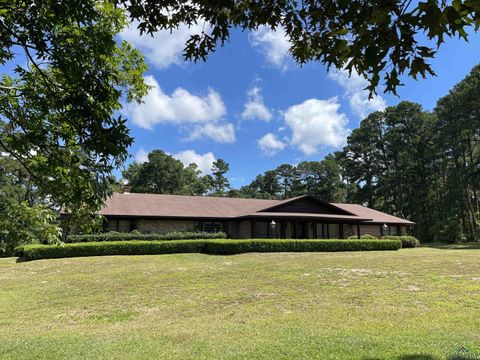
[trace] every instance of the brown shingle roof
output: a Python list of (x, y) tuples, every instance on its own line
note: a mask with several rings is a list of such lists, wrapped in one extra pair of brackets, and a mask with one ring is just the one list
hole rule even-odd
[(248, 199), (238, 198), (212, 197), (131, 193), (114, 193), (107, 201), (100, 214), (107, 216), (138, 217), (190, 218), (222, 218), (229, 219), (243, 217), (292, 217), (316, 219), (326, 219), (353, 220), (372, 223), (405, 224), (415, 224), (412, 222), (359, 205), (334, 203), (331, 204), (353, 215), (341, 215), (306, 213), (266, 212), (258, 212), (284, 203), (288, 203), (309, 196), (301, 196), (293, 199), (281, 200)]
[(208, 218), (232, 218), (255, 212), (264, 208), (278, 204), (277, 200), (246, 199), (236, 198), (172, 195), (129, 193), (114, 193), (107, 201), (105, 206), (100, 213), (103, 215), (155, 217), (173, 217)]
[(414, 225), (415, 223), (411, 221), (397, 217), (360, 205), (356, 204), (332, 203), (334, 205), (339, 207), (360, 217), (370, 218), (371, 220), (367, 222), (374, 223), (400, 224), (410, 225)]

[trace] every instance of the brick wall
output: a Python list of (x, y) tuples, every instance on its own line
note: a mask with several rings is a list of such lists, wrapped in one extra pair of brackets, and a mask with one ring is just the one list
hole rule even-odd
[(194, 231), (194, 220), (175, 220), (145, 219), (141, 219), (137, 221), (137, 230), (141, 232), (153, 232), (162, 234), (175, 231)]
[(380, 237), (381, 235), (381, 229), (380, 225), (360, 225), (360, 236), (367, 234), (377, 237)]

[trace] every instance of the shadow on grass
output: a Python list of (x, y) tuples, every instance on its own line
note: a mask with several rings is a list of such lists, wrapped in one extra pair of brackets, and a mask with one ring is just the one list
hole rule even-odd
[(429, 248), (441, 249), (446, 250), (465, 250), (480, 249), (480, 242), (470, 242), (468, 243), (459, 243), (455, 244), (441, 243), (426, 243), (422, 244), (422, 247)]
[[(401, 355), (395, 358), (397, 360), (436, 360), (439, 358), (428, 354), (404, 354), (406, 355)], [(383, 358), (367, 358), (364, 360), (381, 360), (385, 358)]]
[[(437, 360), (441, 358), (427, 354), (405, 354), (399, 356), (394, 359), (399, 360)], [(447, 360), (460, 360), (477, 359), (474, 357), (468, 357), (468, 354), (465, 355), (461, 354), (452, 354), (454, 355), (450, 355), (445, 358)], [(384, 358), (367, 358), (364, 360), (381, 360)]]

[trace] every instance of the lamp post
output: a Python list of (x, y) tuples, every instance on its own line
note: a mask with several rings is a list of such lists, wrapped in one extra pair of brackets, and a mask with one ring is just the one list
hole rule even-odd
[(276, 223), (273, 219), (270, 224), (272, 230), (272, 234), (275, 239), (276, 237), (275, 232), (276, 224)]
[(386, 236), (388, 231), (388, 225), (387, 225), (384, 223), (382, 227), (383, 232), (383, 236)]

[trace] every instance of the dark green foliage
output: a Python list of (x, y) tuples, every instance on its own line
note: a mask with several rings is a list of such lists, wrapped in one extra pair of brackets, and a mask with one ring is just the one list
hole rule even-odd
[(469, 32), (477, 30), (480, 23), (480, 7), (477, 0), (455, 1), (426, 0), (421, 2), (403, 1), (372, 1), (358, 0), (336, 1), (268, 1), (248, 0), (226, 1), (192, 1), (116, 0), (119, 4), (124, 5), (132, 18), (139, 21), (139, 29), (150, 34), (160, 29), (176, 29), (180, 24), (208, 23), (212, 30), (193, 34), (186, 44), (185, 57), (194, 60), (205, 59), (218, 45), (222, 45), (230, 40), (230, 32), (235, 28), (256, 30), (260, 26), (283, 31), (291, 43), (290, 53), (297, 62), (301, 64), (311, 61), (319, 61), (328, 66), (356, 71), (369, 80), (371, 92), (381, 82), (386, 82), (386, 91), (395, 92), (403, 73), (415, 78), (435, 74), (426, 60), (434, 57), (446, 37), (460, 37), (467, 41)]
[(252, 252), (320, 252), (349, 251), (365, 251), (398, 250), (402, 243), (398, 240), (272, 240), (254, 239), (252, 240), (185, 240), (163, 241), (142, 241), (136, 240), (128, 241), (77, 243), (57, 246), (53, 245), (40, 245), (36, 244), (21, 246), (16, 249), (16, 256), (27, 261), (40, 259), (72, 257), (118, 255), (146, 255), (180, 253), (201, 253), (225, 255)]
[(203, 175), (196, 164), (192, 163), (185, 167), (182, 162), (161, 150), (153, 150), (148, 155), (148, 160), (143, 163), (132, 162), (122, 174), (124, 178), (128, 183), (132, 192), (137, 193), (173, 194), (180, 195), (203, 195), (207, 194), (215, 196), (223, 196), (225, 192), (230, 186), (228, 180), (225, 175), (229, 168), (228, 163), (221, 159), (214, 162), (211, 169), (212, 174)]
[(347, 187), (342, 178), (342, 170), (339, 162), (338, 162), (333, 154), (328, 154), (325, 158), (318, 162), (312, 161), (299, 163), (296, 167), (300, 178), (300, 183), (297, 189), (302, 193), (313, 195), (325, 201), (332, 202), (345, 202), (347, 197)]
[(13, 256), (14, 248), (20, 245), (36, 243), (55, 244), (59, 243), (61, 234), (61, 229), (57, 221), (55, 212), (44, 205), (39, 204), (31, 206), (25, 201), (18, 204), (8, 206), (4, 215), (0, 214), (0, 256)]
[[(132, 192), (141, 193), (174, 194), (181, 194), (187, 180), (184, 176), (184, 167), (181, 161), (174, 158), (170, 155), (160, 150), (154, 150), (148, 154), (148, 161), (141, 164), (135, 163), (131, 164), (126, 171), (123, 172), (123, 176), (127, 180)], [(199, 195), (203, 194), (204, 191), (198, 194)]]
[(386, 237), (382, 237), (382, 239), (393, 240), (400, 240), (402, 244), (402, 248), (412, 248), (419, 247), (420, 245), (420, 241), (416, 238), (412, 236), (384, 236)]
[(147, 241), (131, 240), (133, 241), (98, 242), (66, 244), (57, 246), (53, 245), (41, 245), (35, 244), (16, 248), (16, 255), (25, 260), (33, 260), (51, 258), (80, 257), (91, 256), (120, 255), (147, 255), (160, 254), (183, 253), (195, 253), (202, 252), (206, 242), (199, 240), (158, 241)]
[(465, 79), (458, 84), (444, 97), (438, 100), (435, 112), (424, 112), (419, 104), (403, 102), (384, 111), (372, 113), (360, 123), (360, 127), (352, 132), (342, 153), (337, 153), (337, 158), (343, 170), (344, 180), (358, 188), (351, 198), (352, 202), (365, 204), (376, 209), (417, 222), (413, 233), (423, 241), (461, 242), (466, 240), (475, 242), (480, 236), (480, 144), (478, 135), (480, 131), (480, 103), (477, 98), (480, 91), (480, 66), (476, 66)]
[[(106, 1), (82, 0), (50, 1), (10, 0), (0, 2), (0, 63), (3, 72), (0, 78), (0, 152), (6, 152), (16, 159), (29, 174), (31, 180), (49, 199), (73, 212), (85, 209), (90, 212), (97, 211), (108, 194), (110, 181), (109, 174), (127, 158), (132, 139), (126, 126), (126, 120), (118, 114), (123, 101), (139, 101), (148, 91), (142, 76), (146, 68), (142, 55), (127, 43), (118, 41), (117, 34), (127, 25), (123, 10)], [(7, 62), (15, 65), (12, 71), (8, 71), (9, 66), (3, 67)]]
[(3, 155), (0, 150), (0, 219), (5, 212), (8, 205), (18, 204), (25, 201), (30, 205), (33, 205), (41, 201), (42, 197), (38, 194), (38, 190), (34, 184), (27, 170), (16, 160), (12, 157)]
[(449, 242), (460, 242), (466, 240), (478, 240), (480, 236), (480, 145), (479, 137), (480, 129), (480, 103), (479, 99), (480, 87), (480, 65), (476, 65), (466, 78), (454, 86), (447, 95), (439, 100), (435, 109), (438, 118), (434, 139), (437, 151), (441, 155), (436, 160), (436, 165), (441, 176), (437, 176), (433, 185), (440, 190), (434, 193), (437, 201), (435, 219), (435, 229), (438, 235), (435, 240), (445, 240)]
[(214, 196), (223, 196), (226, 190), (230, 188), (230, 184), (229, 181), (225, 175), (229, 170), (229, 164), (222, 159), (219, 159), (212, 163), (212, 175), (207, 175), (207, 177), (210, 189), (210, 194)]
[(92, 242), (113, 241), (151, 240), (149, 241), (161, 240), (171, 240), (194, 239), (223, 239), (228, 236), (222, 232), (213, 233), (201, 232), (171, 232), (166, 234), (142, 233), (134, 231), (135, 232), (127, 233), (114, 232), (82, 235), (69, 235), (64, 242), (67, 243)]
[(369, 234), (364, 234), (363, 236), (362, 234), (360, 238), (363, 239), (376, 239), (378, 238), (374, 236)]
[(313, 195), (324, 201), (333, 202), (343, 202), (347, 201), (350, 186), (343, 181), (341, 164), (334, 155), (330, 154), (320, 161), (304, 161), (295, 166), (287, 164), (282, 164), (275, 169), (267, 171), (260, 175), (248, 185), (242, 187), (237, 195), (242, 197), (251, 198), (274, 199), (283, 199), (306, 194)]
[[(88, 214), (97, 211), (110, 191), (111, 179), (108, 175), (125, 161), (132, 140), (123, 117), (118, 115), (123, 101), (139, 101), (148, 91), (142, 77), (147, 68), (140, 53), (125, 42), (119, 43), (116, 36), (126, 24), (124, 12), (138, 22), (140, 31), (152, 34), (157, 30), (178, 28), (181, 24), (205, 24), (201, 33), (193, 34), (186, 44), (185, 57), (196, 60), (203, 59), (219, 45), (228, 42), (232, 29), (255, 30), (262, 26), (275, 30), (283, 30), (291, 43), (290, 53), (297, 62), (319, 61), (327, 65), (356, 72), (368, 79), (372, 93), (384, 75), (387, 91), (395, 92), (404, 73), (414, 78), (434, 73), (426, 60), (435, 56), (438, 47), (431, 47), (429, 40), (434, 40), (439, 47), (446, 37), (458, 36), (467, 40), (470, 29), (478, 29), (480, 18), (478, 1), (443, 1), (429, 0), (421, 2), (401, 1), (265, 1), (243, 0), (226, 2), (193, 0), (189, 1), (123, 0), (114, 1), (78, 0), (55, 1), (9, 0), (0, 3), (0, 66), (10, 62), (17, 65), (12, 71), (3, 73), (0, 82), (0, 149), (14, 156), (29, 173), (31, 179), (50, 199), (72, 212), (71, 221), (89, 218)], [(464, 187), (465, 182), (478, 183), (478, 157), (474, 146), (477, 122), (476, 107), (477, 83), (469, 82), (456, 88), (450, 100), (439, 104), (439, 115), (446, 123), (441, 130), (447, 141), (443, 149), (447, 160), (433, 164), (418, 164), (417, 170), (425, 166), (447, 167), (448, 177), (437, 179), (443, 188), (434, 194), (421, 194), (418, 207), (420, 223), (437, 219), (432, 227), (441, 237), (456, 240), (475, 237), (477, 230), (478, 200), (468, 200), (478, 192), (475, 186)], [(248, 196), (279, 197), (296, 195), (295, 173), (283, 175), (283, 189), (277, 191), (273, 185), (268, 191), (246, 188)], [(428, 196), (441, 197), (442, 208), (452, 200), (459, 199), (451, 211), (430, 212), (429, 202), (422, 202)], [(228, 186), (224, 179), (210, 177), (215, 195), (223, 195)], [(204, 193), (205, 183), (193, 181), (192, 185), (177, 191), (186, 194)], [(334, 189), (339, 183), (334, 179), (334, 187), (320, 188), (320, 197), (342, 196), (343, 189)], [(168, 182), (161, 184), (162, 191), (172, 191), (170, 187), (180, 185), (174, 173)], [(461, 124), (472, 125), (465, 134), (459, 127), (452, 126), (457, 120)], [(425, 184), (420, 184), (418, 192), (424, 192), (431, 178), (424, 175)], [(385, 201), (385, 206), (405, 207), (397, 197), (394, 204)], [(461, 183), (456, 192), (452, 190), (458, 179)], [(447, 188), (452, 198), (441, 196)], [(225, 167), (217, 167), (223, 177)], [(366, 184), (366, 191), (375, 184)]]
[(399, 240), (347, 240), (343, 239), (335, 240), (276, 240), (272, 239), (264, 240), (260, 239), (258, 240), (254, 239), (252, 240), (217, 240), (208, 242), (206, 246), (206, 252), (212, 254), (236, 254), (248, 252), (325, 252), (348, 251), (357, 251), (396, 250), (402, 247)]
[(417, 224), (417, 230), (425, 237), (429, 237), (422, 232), (428, 232), (432, 208), (428, 206), (430, 186), (434, 176), (431, 157), (433, 150), (428, 150), (432, 133), (435, 117), (429, 113), (423, 112), (420, 105), (407, 102), (402, 102), (396, 106), (387, 108), (385, 111), (372, 113), (362, 121), (359, 128), (354, 130), (349, 137), (348, 142), (342, 153), (337, 153), (337, 158), (342, 164), (345, 179), (350, 183), (355, 184), (357, 189), (351, 200), (400, 217), (414, 220)]

